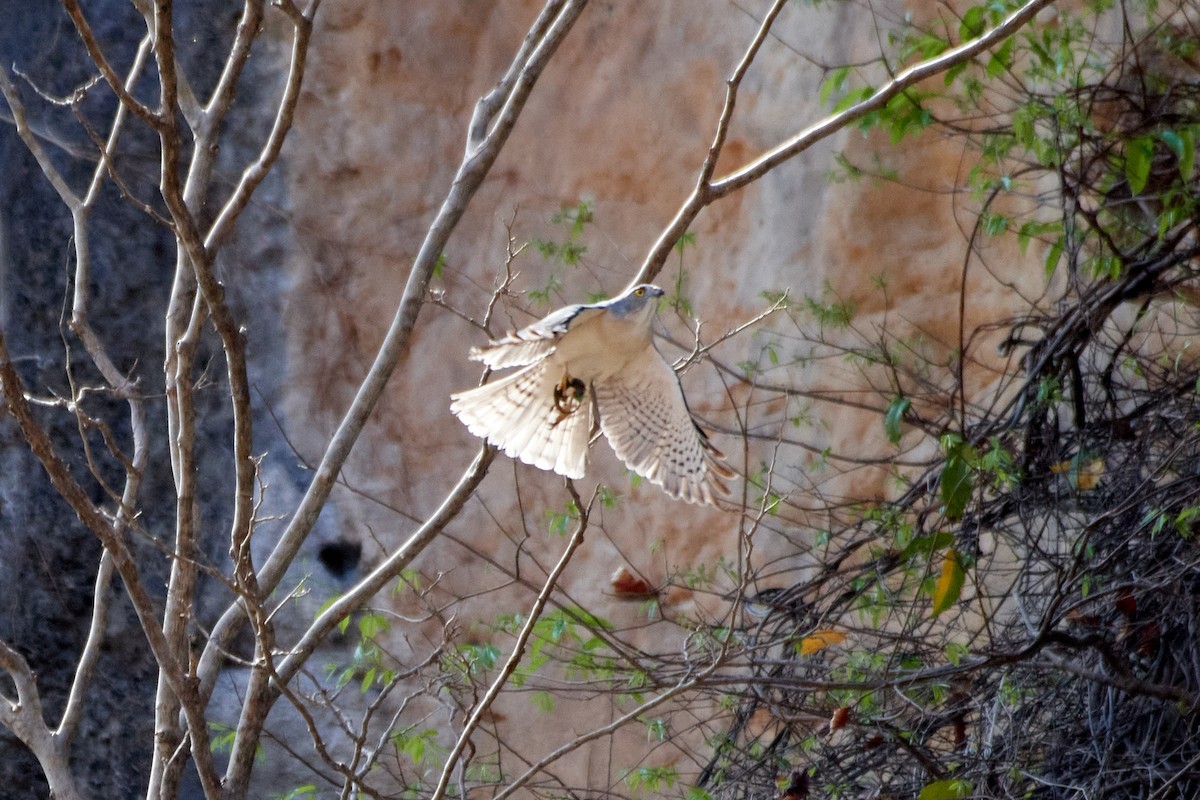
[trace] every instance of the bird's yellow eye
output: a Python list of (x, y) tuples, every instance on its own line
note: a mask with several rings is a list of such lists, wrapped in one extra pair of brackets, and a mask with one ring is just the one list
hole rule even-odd
[(634, 290), (634, 295), (638, 297), (642, 297), (646, 294), (646, 290), (640, 287)]

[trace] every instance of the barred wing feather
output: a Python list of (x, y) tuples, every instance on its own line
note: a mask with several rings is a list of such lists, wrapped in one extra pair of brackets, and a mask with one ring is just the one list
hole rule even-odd
[(678, 378), (671, 368), (654, 350), (646, 358), (638, 359), (618, 375), (596, 382), (594, 389), (602, 430), (617, 455), (628, 468), (663, 488), (670, 495), (688, 502), (714, 504), (714, 491), (725, 496), (729, 492), (722, 479), (731, 477), (732, 473), (723, 463), (721, 454), (709, 442), (706, 435), (696, 424), (687, 406)]

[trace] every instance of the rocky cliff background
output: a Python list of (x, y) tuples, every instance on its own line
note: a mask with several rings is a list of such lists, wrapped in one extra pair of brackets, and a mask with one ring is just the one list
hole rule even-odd
[[(688, 0), (643, 3), (594, 1), (540, 82), (503, 155), (450, 242), (410, 356), (390, 384), (296, 573), (311, 590), (297, 604), (296, 621), (386, 554), (437, 504), (477, 452), (478, 442), (448, 413), (448, 394), (477, 383), (481, 371), (465, 354), (487, 337), (475, 326), (504, 272), (508, 242), (564, 241), (572, 235), (553, 215), (586, 200), (593, 216), (578, 240), (588, 249), (578, 265), (563, 265), (527, 247), (514, 261), (516, 298), (499, 306), (496, 333), (561, 304), (622, 289), (690, 189), (711, 138), (728, 76), (755, 31), (767, 3)], [(472, 105), (501, 75), (540, 4), (524, 0), (417, 3), (327, 1), (320, 12), (300, 111), (284, 155), (222, 260), (223, 278), (249, 327), (252, 378), (259, 395), (256, 449), (265, 455), (268, 508), (288, 509), (354, 393), (394, 312), (411, 259), (458, 162)], [(768, 308), (765, 291), (853, 305), (858, 331), (888, 330), (943, 358), (958, 346), (960, 292), (968, 331), (1013, 312), (1013, 284), (1037, 294), (1043, 275), (1012, 250), (992, 250), (988, 270), (962, 267), (972, 202), (963, 193), (963, 145), (924, 135), (896, 147), (854, 130), (839, 134), (703, 213), (692, 230), (696, 243), (670, 259), (658, 282), (685, 298), (708, 342)], [(98, 545), (54, 496), (10, 423), (0, 425), (0, 636), (27, 654), (52, 705), (64, 692), (87, 625)], [(560, 480), (500, 458), (472, 505), (417, 565), (443, 598), (468, 598), (454, 607), (460, 637), (485, 642), (488, 620), (524, 609), (530, 592), (510, 578), (512, 569), (536, 575), (560, 552), (563, 540), (547, 533), (547, 515), (568, 500)], [(602, 442), (594, 447), (582, 495), (600, 481), (620, 493), (565, 574), (564, 596), (625, 629), (645, 625), (645, 608), (618, 596), (608, 577), (622, 567), (657, 587), (690, 566), (738, 562), (738, 516), (674, 504), (651, 485), (634, 486)], [(64, 392), (63, 293), (67, 280), (69, 220), (8, 124), (0, 126), (0, 319), (29, 386), (47, 394)], [(880, 27), (907, 14), (932, 15), (936, 4), (918, 2), (873, 8), (851, 3), (788, 6), (742, 87), (731, 136), (718, 173), (752, 158), (823, 115), (817, 89), (831, 67), (877, 56)], [(794, 365), (786, 376), (814, 393), (803, 404), (804, 442), (778, 470), (798, 491), (788, 524), (756, 536), (755, 564), (786, 563), (810, 543), (816, 527), (805, 496), (870, 498), (888, 491), (886, 466), (820, 468), (821, 452), (867, 461), (890, 451), (877, 411), (821, 401), (820, 391), (844, 395), (867, 386), (872, 376), (841, 358)], [(95, 228), (97, 323), (150, 396), (161, 389), (162, 307), (172, 254), (168, 237), (109, 190)], [(97, 797), (135, 797), (149, 758), (154, 671), (128, 608), (115, 608), (77, 765)], [(741, 471), (757, 471), (800, 408), (761, 407), (715, 365), (761, 360), (771, 327), (724, 341), (683, 379), (691, 404)], [(7, 0), (0, 55), (48, 93), (66, 95), (89, 77), (74, 31), (57, 5)], [(589, 723), (589, 702), (570, 700), (545, 713), (519, 694), (498, 707), (492, 729), (499, 738), (518, 733), (529, 753), (543, 753)], [(204, 394), (207, 557), (221, 564), (228, 469), (219, 365)], [(282, 50), (269, 36), (252, 62), (253, 76), (224, 165), (230, 177), (269, 125)], [(180, 3), (178, 28), (191, 33), (184, 56), (201, 80), (214, 78), (204, 41), (228, 41), (235, 19), (226, 3)], [(41, 104), (26, 90), (38, 130), (77, 180), (90, 171), (86, 142), (67, 109)], [(142, 552), (151, 571), (167, 569), (152, 536), (170, 530), (170, 472), (161, 450), (148, 486)], [(0, 781), (15, 799), (45, 796), (36, 765), (6, 731), (0, 731)], [(116, 61), (130, 56), (139, 22), (116, 0), (88, 7)], [(558, 767), (569, 786), (606, 785), (621, 757), (584, 750)], [(257, 772), (262, 797), (303, 782), (305, 773), (272, 744)], [(721, 597), (676, 586), (661, 598), (661, 613), (671, 618), (716, 613)], [(446, 625), (443, 617), (425, 616), (392, 643), (402, 660), (418, 658)], [(867, 168), (879, 151), (901, 181), (834, 180), (836, 151)], [(667, 312), (659, 347), (671, 357), (686, 356), (694, 337), (688, 315)], [(152, 142), (129, 138), (122, 158), (144, 163), (145, 192), (156, 178)], [(230, 666), (213, 717), (236, 712), (240, 674)], [(279, 741), (302, 747), (308, 734), (282, 711), (271, 726)], [(448, 729), (462, 720), (428, 696), (428, 725)], [(991, 347), (983, 344), (974, 386), (986, 386)], [(79, 438), (65, 415), (53, 429), (65, 446)], [(743, 424), (763, 436), (744, 451), (737, 432)], [(636, 754), (646, 734), (635, 731), (617, 744)], [(354, 644), (349, 640), (317, 659), (337, 663)], [(650, 625), (642, 640), (657, 643), (662, 632)], [(545, 304), (528, 293), (552, 286)], [(209, 614), (224, 596), (211, 587)]]

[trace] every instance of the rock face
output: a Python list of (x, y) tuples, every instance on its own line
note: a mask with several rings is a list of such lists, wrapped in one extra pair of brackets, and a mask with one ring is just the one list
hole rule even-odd
[[(767, 3), (684, 0), (636, 3), (594, 1), (538, 84), (509, 144), (452, 238), (408, 355), (342, 475), (345, 482), (300, 565), (317, 586), (298, 622), (341, 584), (383, 559), (441, 501), (480, 445), (449, 413), (448, 395), (478, 382), (480, 370), (465, 354), (487, 336), (476, 326), (505, 270), (506, 250), (536, 240), (587, 246), (578, 264), (563, 264), (527, 247), (511, 261), (514, 294), (498, 305), (492, 332), (520, 326), (556, 305), (622, 289), (692, 186), (715, 129), (727, 78), (754, 36)], [(278, 511), (285, 511), (308, 476), (295, 462), (315, 463), (376, 353), (417, 249), (458, 164), (473, 103), (502, 75), (540, 5), (527, 1), (402, 4), (365, 0), (322, 7), (300, 111), (282, 164), (225, 260), (226, 280), (249, 324), (253, 378), (263, 392), (257, 430)], [(967, 294), (965, 329), (1009, 313), (1010, 292), (982, 269), (963, 270), (961, 145), (919, 137), (886, 153), (902, 182), (830, 182), (836, 149), (864, 167), (887, 142), (843, 131), (702, 213), (692, 231), (696, 242), (671, 258), (656, 281), (688, 302), (706, 344), (769, 307), (764, 291), (852, 304), (858, 331), (893, 330), (942, 356), (958, 347), (960, 291)], [(690, 403), (738, 468), (754, 474), (770, 458), (790, 416), (820, 418), (801, 430), (812, 451), (794, 448), (777, 470), (783, 485), (866, 498), (885, 492), (885, 469), (840, 470), (829, 479), (807, 471), (823, 448), (858, 459), (889, 453), (878, 413), (814, 400), (776, 401), (762, 409), (735, 364), (758, 360), (765, 378), (819, 392), (847, 393), (871, 378), (837, 358), (772, 370), (762, 346), (775, 341), (788, 361), (803, 354), (791, 331), (767, 322), (759, 339), (749, 331), (722, 343), (683, 379)], [(5, 422), (0, 547), (0, 636), (27, 654), (52, 698), (62, 695), (86, 627), (97, 546), (41, 483), (38, 468)], [(652, 588), (701, 565), (736, 564), (745, 554), (737, 514), (676, 505), (650, 485), (633, 486), (603, 443), (597, 443), (579, 489), (585, 500), (600, 481), (621, 495), (615, 507), (602, 510), (564, 578), (562, 604), (582, 606), (622, 629), (648, 625), (631, 639), (649, 648), (679, 646), (682, 629), (665, 636), (607, 577), (630, 569)], [(545, 520), (569, 500), (560, 479), (499, 458), (476, 500), (415, 566), (438, 587), (426, 600), (468, 597), (454, 608), (461, 642), (490, 640), (486, 622), (527, 609), (531, 594), (512, 574), (537, 584), (564, 545)], [(32, 385), (61, 388), (62, 346), (57, 333), (69, 221), (8, 126), (1, 127), (0, 322)], [(848, 5), (788, 5), (744, 81), (718, 174), (735, 169), (820, 117), (821, 65), (861, 62), (877, 54), (876, 23)], [(122, 205), (114, 191), (96, 225), (98, 320), (151, 386), (161, 388), (161, 309), (172, 255), (165, 236)], [(97, 796), (134, 796), (148, 760), (154, 673), (129, 611), (118, 608), (79, 762)], [(493, 736), (521, 730), (521, 752), (533, 760), (592, 726), (596, 705), (568, 696), (548, 716), (518, 696), (496, 709)], [(57, 50), (46, 42), (74, 35), (52, 8), (19, 4), (19, 25), (0, 31), (4, 62), (56, 59), (79, 73), (52, 88), (64, 93), (82, 79), (80, 53)], [(607, 786), (646, 744), (640, 729), (599, 758), (583, 749), (556, 768), (568, 785)], [(756, 534), (751, 564), (786, 563), (810, 537), (804, 526)], [(405, 662), (426, 657), (448, 623), (442, 613), (405, 628), (390, 644)], [(727, 580), (710, 595), (677, 587), (662, 597), (662, 613), (672, 619), (720, 612)], [(225, 415), (217, 386), (207, 399), (209, 477), (222, 475)], [(0, 732), (0, 781), (19, 786), (38, 769), (6, 732)], [(258, 788), (276, 793), (306, 780), (280, 751), (268, 750)], [(274, 60), (262, 61), (262, 117), (226, 156), (232, 171), (269, 121)], [(666, 312), (660, 348), (672, 358), (686, 355), (695, 339), (687, 317)], [(224, 558), (225, 483), (211, 482), (212, 560)], [(552, 216), (583, 198), (593, 214), (578, 236)], [(462, 716), (430, 696), (428, 726), (448, 732), (461, 726)], [(239, 675), (231, 669), (213, 716), (236, 713)], [(227, 37), (230, 19), (195, 11), (203, 36)], [(128, 52), (137, 23), (120, 17), (105, 34)], [(1007, 253), (997, 252), (1007, 281), (1040, 281)], [(283, 741), (307, 742), (301, 722), (276, 719)], [(161, 536), (169, 530), (169, 503), (146, 527)], [(743, 424), (761, 436), (743, 453), (737, 430)], [(167, 468), (150, 496), (173, 498)], [(75, 441), (65, 418), (55, 430), (65, 446)], [(344, 662), (355, 643), (350, 640), (327, 660)], [(31, 785), (13, 797), (44, 797), (45, 788)], [(149, 232), (133, 241), (122, 233), (130, 225)], [(795, 524), (807, 520), (798, 496)]]
[[(0, 638), (24, 655), (36, 673), (48, 723), (57, 724), (91, 620), (99, 543), (54, 492), (6, 412), (0, 421)], [(131, 541), (147, 589), (160, 594), (170, 566), (159, 543), (169, 540), (174, 520), (174, 499), (163, 403), (163, 320), (175, 258), (174, 238), (107, 183), (90, 215), (91, 321), (119, 370), (139, 380), (146, 401), (151, 453), (143, 484), (141, 518)], [(0, 330), (28, 391), (41, 398), (72, 396), (63, 367), (69, 360), (77, 386), (100, 385), (100, 378), (67, 328), (74, 263), (71, 217), (16, 134), (5, 111), (0, 140)], [(100, 590), (113, 600), (71, 762), (88, 796), (122, 798), (143, 794), (154, 737), (153, 706), (157, 672), (132, 609), (117, 582)], [(62, 98), (91, 81), (94, 73), (70, 20), (56, 2), (5, 4), (6, 24), (0, 27), (0, 60), (28, 77), (16, 80), (32, 126), (71, 188), (82, 195), (95, 168), (94, 146), (68, 107), (47, 105), (33, 89)], [(263, 184), (247, 220), (253, 235), (236, 239), (227, 252), (232, 302), (244, 319), (253, 305), (253, 379), (271, 405), (277, 405), (284, 348), (280, 314), (283, 252), (291, 236), (275, 210), (285, 208), (282, 174)], [(199, 497), (205, 561), (220, 564), (227, 558), (231, 476), (227, 444), (230, 419), (221, 366), (197, 392)], [(178, 44), (181, 67), (198, 88), (210, 87), (222, 68), (200, 44), (228, 41), (237, 20), (224, 3), (196, 3), (177, 10), (177, 27), (192, 33)], [(154, 208), (158, 173), (157, 136), (135, 122), (126, 126), (117, 160), (127, 190)], [(97, 3), (85, 10), (110, 61), (127, 68), (144, 27), (139, 14), (127, 2)], [(0, 729), (0, 795), (21, 800), (48, 796), (38, 764), (5, 727)], [(98, 483), (89, 483), (76, 420), (62, 408), (39, 407), (40, 417), (72, 471), (102, 505), (110, 500)], [(230, 173), (254, 153), (272, 119), (259, 111), (240, 115), (221, 168)], [(279, 79), (269, 41), (248, 67), (249, 87), (241, 98), (251, 110), (259, 92), (277, 93)], [(96, 392), (85, 403), (86, 412), (108, 423), (118, 443), (129, 447), (128, 409), (123, 402)], [(112, 95), (92, 85), (80, 103), (81, 113), (105, 126), (113, 111)], [(87, 440), (104, 479), (119, 487), (124, 477), (93, 430)], [(286, 452), (264, 406), (258, 425), (261, 447)], [(210, 583), (199, 598), (202, 619), (229, 599)], [(287, 461), (268, 464), (282, 496), (301, 475), (289, 476)], [(199, 363), (219, 359), (219, 343), (209, 337), (199, 345)], [(9, 697), (10, 684), (3, 678), (0, 690)]]
[[(448, 413), (446, 396), (479, 380), (479, 368), (464, 355), (487, 337), (475, 327), (504, 273), (507, 240), (565, 242), (571, 233), (552, 217), (586, 197), (594, 216), (579, 240), (588, 248), (578, 265), (561, 265), (526, 248), (514, 261), (516, 299), (499, 305), (493, 333), (522, 326), (555, 305), (621, 290), (690, 190), (712, 137), (728, 77), (755, 33), (764, 5), (687, 2), (593, 4), (539, 83), (504, 153), (450, 242), (431, 304), (423, 310), (414, 349), (395, 379), (346, 473), (350, 485), (394, 508), (343, 496), (338, 503), (343, 535), (362, 543), (366, 564), (375, 563), (412, 529), (392, 508), (422, 519), (470, 462), (479, 445)], [(362, 3), (326, 15), (289, 162), (298, 242), (289, 264), (295, 280), (289, 322), (290, 420), (306, 420), (288, 436), (310, 458), (329, 437), (391, 318), (412, 258), (459, 161), (472, 105), (502, 74), (538, 3), (443, 4), (409, 16), (384, 4)], [(898, 147), (854, 131), (837, 135), (703, 213), (693, 228), (696, 244), (670, 260), (657, 282), (686, 296), (708, 343), (767, 307), (762, 292), (784, 291), (854, 306), (858, 330), (916, 339), (938, 360), (958, 347), (960, 288), (967, 293), (965, 330), (1006, 313), (1012, 296), (981, 268), (963, 274), (962, 145), (924, 137)], [(651, 486), (633, 487), (602, 441), (594, 445), (583, 497), (600, 481), (623, 495), (598, 521), (564, 577), (564, 603), (583, 605), (623, 630), (647, 626), (630, 639), (651, 650), (678, 647), (683, 631), (647, 624), (644, 608), (622, 599), (605, 576), (630, 568), (654, 588), (690, 569), (739, 561), (738, 517), (672, 503)], [(508, 646), (482, 627), (499, 613), (520, 613), (532, 596), (512, 583), (513, 570), (540, 577), (564, 544), (545, 534), (545, 516), (568, 500), (559, 479), (502, 459), (445, 541), (422, 556), (419, 570), (449, 595), (463, 597), (469, 637)], [(820, 64), (862, 62), (878, 47), (870, 23), (837, 5), (785, 11), (745, 79), (718, 174), (738, 167), (819, 118)], [(771, 447), (753, 444), (743, 456), (731, 402), (748, 403), (747, 388), (704, 364), (683, 377), (692, 408), (718, 430), (714, 440), (750, 473), (771, 458)], [(865, 459), (890, 453), (878, 412), (816, 401), (802, 438), (841, 455)], [(519, 735), (525, 757), (536, 758), (588, 728), (597, 706), (563, 701), (547, 716), (518, 698), (503, 706), (495, 736)], [(769, 379), (840, 395), (868, 382), (854, 365), (834, 358), (769, 374)], [(602, 756), (582, 750), (561, 769), (604, 787), (647, 746), (640, 728)], [(871, 498), (885, 492), (886, 468), (848, 469), (812, 481), (822, 493)], [(789, 563), (812, 537), (802, 526), (755, 538), (752, 564)], [(879, 149), (902, 181), (830, 182), (835, 148), (865, 167)], [(676, 586), (662, 597), (668, 618), (718, 613), (723, 601)], [(779, 402), (769, 408), (744, 407), (746, 424), (772, 441), (788, 428)], [(711, 352), (724, 366), (761, 359), (762, 340), (743, 334)], [(807, 488), (813, 455), (796, 447), (779, 466), (780, 485)], [(664, 352), (684, 356), (693, 339), (685, 318), (666, 312)], [(784, 361), (801, 352), (782, 325)], [(461, 726), (461, 716), (435, 716), (442, 730)], [(434, 640), (442, 624), (434, 619), (423, 631)], [(1025, 281), (1014, 259), (1006, 279)], [(547, 303), (535, 299), (546, 286), (554, 287)]]

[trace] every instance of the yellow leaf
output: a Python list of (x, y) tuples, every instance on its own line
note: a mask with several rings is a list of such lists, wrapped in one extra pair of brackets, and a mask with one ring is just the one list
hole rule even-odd
[(959, 599), (965, 578), (960, 556), (954, 548), (949, 548), (942, 564), (942, 568), (932, 595), (934, 617), (952, 607)]
[(1080, 490), (1088, 490), (1094, 488), (1104, 474), (1105, 468), (1105, 464), (1103, 459), (1096, 459), (1081, 466), (1075, 477), (1076, 488)]
[(830, 645), (842, 643), (846, 638), (844, 633), (829, 629), (819, 629), (814, 631), (799, 642), (798, 648), (800, 656), (806, 656), (816, 653)]
[(1076, 488), (1082, 491), (1090, 490), (1096, 486), (1105, 473), (1105, 463), (1103, 458), (1095, 459), (1085, 462), (1077, 455), (1071, 459), (1059, 462), (1050, 467), (1051, 472), (1058, 474), (1066, 473)]

